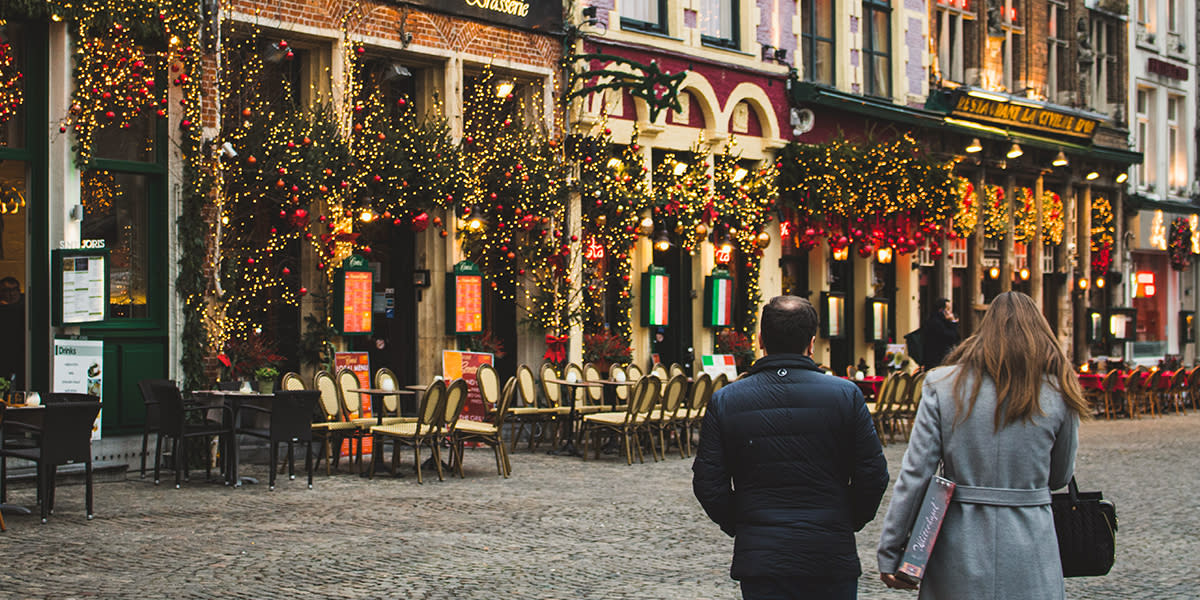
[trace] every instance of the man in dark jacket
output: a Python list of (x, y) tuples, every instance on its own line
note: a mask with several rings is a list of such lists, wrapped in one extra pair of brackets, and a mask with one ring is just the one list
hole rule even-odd
[(942, 298), (935, 302), (935, 310), (930, 314), (922, 328), (923, 358), (923, 366), (927, 369), (931, 369), (941, 365), (942, 361), (959, 342), (958, 320), (953, 314), (950, 300)]
[(716, 392), (711, 400), (702, 427), (699, 449), (694, 465), (693, 491), (710, 518), (735, 540), (731, 577), (740, 581), (744, 599), (803, 598), (840, 599), (857, 597), (857, 580), (862, 572), (853, 535), (874, 517), (889, 480), (882, 449), (861, 392), (853, 382), (823, 374), (811, 357), (819, 317), (809, 301), (793, 296), (777, 296), (763, 307), (759, 344), (767, 355), (754, 363), (747, 375)]

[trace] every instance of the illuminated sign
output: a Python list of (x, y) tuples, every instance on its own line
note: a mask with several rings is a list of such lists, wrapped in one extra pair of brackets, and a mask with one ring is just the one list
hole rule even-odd
[(365, 257), (354, 255), (345, 260), (336, 277), (335, 296), (337, 312), (336, 321), (342, 335), (368, 335), (372, 332), (373, 273), (369, 268)]
[(599, 243), (593, 238), (588, 243), (585, 250), (585, 258), (588, 260), (602, 260), (605, 256), (605, 247)]
[(952, 114), (1022, 128), (1091, 139), (1095, 133), (1099, 121), (1082, 115), (1063, 112), (1021, 100), (1011, 101), (1002, 96), (981, 97), (960, 90), (952, 102)]
[(1148, 298), (1153, 297), (1156, 293), (1155, 273), (1146, 271), (1139, 271), (1134, 274), (1134, 298)]
[(469, 261), (462, 261), (454, 266), (453, 272), (447, 276), (447, 335), (477, 334), (483, 332), (483, 283), (482, 274), (477, 266)]
[(670, 277), (662, 267), (652, 266), (649, 271), (642, 274), (642, 316), (643, 326), (667, 326), (669, 322), (669, 289)]
[(554, 0), (405, 0), (402, 4), (412, 4), (445, 13), (472, 18), (491, 23), (544, 32), (559, 32), (563, 31), (562, 4)]
[(734, 302), (733, 287), (733, 280), (729, 272), (719, 268), (714, 270), (710, 276), (706, 277), (704, 310), (705, 314), (705, 325), (713, 328), (733, 326), (733, 308)]
[(732, 255), (732, 245), (727, 243), (718, 245), (714, 249), (714, 259), (717, 264), (727, 264), (731, 261)]

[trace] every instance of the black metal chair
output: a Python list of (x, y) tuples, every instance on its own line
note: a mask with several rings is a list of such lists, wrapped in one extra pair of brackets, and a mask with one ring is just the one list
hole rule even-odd
[(27, 412), (7, 411), (3, 422), (4, 438), (19, 431), (30, 434), (35, 444), (31, 447), (0, 447), (0, 502), (7, 501), (7, 459), (11, 457), (35, 462), (37, 471), (37, 493), (41, 506), (41, 519), (44, 524), (54, 507), (56, 473), (59, 465), (84, 461), (86, 480), (86, 515), (89, 520), (93, 518), (93, 486), (91, 440), (94, 423), (102, 404), (96, 399), (82, 402), (58, 402), (47, 404), (43, 408)]
[(144, 402), (144, 420), (139, 478), (144, 478), (146, 471), (146, 462), (148, 450), (148, 438), (150, 434), (154, 434), (156, 438), (156, 448), (155, 461), (156, 467), (160, 457), (159, 452), (161, 448), (159, 441), (160, 435), (160, 405), (151, 388), (151, 383), (174, 387), (175, 383), (169, 380), (148, 380), (138, 381), (138, 386)]
[[(228, 406), (206, 405), (196, 405), (185, 403), (181, 393), (174, 383), (166, 380), (151, 380), (149, 384), (150, 394), (159, 401), (160, 427), (156, 446), (155, 457), (161, 456), (162, 437), (172, 438), (172, 456), (176, 478), (176, 488), (181, 487), (181, 481), (186, 473), (188, 461), (186, 439), (191, 438), (206, 438), (216, 436), (223, 438), (223, 447), (232, 442), (234, 421)], [(205, 416), (209, 410), (220, 410), (225, 413), (220, 421), (206, 420)], [(154, 480), (155, 486), (160, 483), (160, 461), (155, 459)], [(211, 457), (206, 462), (206, 475), (211, 476)], [(227, 459), (231, 452), (224, 452)]]
[(294, 444), (303, 443), (306, 452), (305, 467), (308, 479), (308, 488), (312, 488), (313, 475), (312, 432), (312, 416), (320, 396), (320, 391), (280, 391), (275, 393), (268, 407), (243, 404), (242, 409), (268, 415), (270, 423), (264, 428), (242, 428), (239, 433), (268, 440), (270, 445), (269, 468), (269, 489), (273, 490), (275, 486), (277, 456), (279, 443), (287, 443), (289, 478), (294, 480)]

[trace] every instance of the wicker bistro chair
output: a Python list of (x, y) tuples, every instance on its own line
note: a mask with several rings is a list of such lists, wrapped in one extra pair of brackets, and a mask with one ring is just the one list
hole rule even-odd
[(1163, 377), (1161, 369), (1151, 369), (1148, 374), (1143, 378), (1145, 403), (1149, 408), (1152, 415), (1156, 417), (1160, 415), (1163, 402), (1162, 393), (1162, 381)]
[(494, 418), (491, 423), (466, 420), (460, 420), (452, 432), (452, 441), (457, 455), (457, 459), (461, 476), (465, 442), (481, 443), (492, 448), (496, 459), (498, 474), (508, 478), (511, 474), (511, 466), (503, 439), (503, 430), (510, 406), (516, 394), (516, 378), (510, 378), (505, 384), (495, 408)]
[(901, 398), (897, 398), (892, 417), (894, 426), (902, 432), (905, 442), (909, 439), (911, 428), (915, 418), (921, 395), (923, 381), (928, 371), (923, 371), (912, 376), (909, 384), (907, 393)]
[(584, 446), (582, 454), (586, 462), (589, 442), (594, 441), (595, 458), (599, 458), (600, 452), (599, 436), (603, 433), (610, 433), (623, 436), (627, 465), (632, 465), (633, 452), (636, 450), (639, 462), (644, 463), (640, 443), (637, 439), (638, 433), (642, 431), (652, 409), (657, 402), (659, 384), (655, 376), (647, 376), (638, 380), (631, 393), (626, 410), (620, 411), (605, 412), (584, 416), (581, 426), (581, 434)]
[(640, 380), (643, 377), (644, 373), (643, 369), (639, 367), (636, 363), (631, 363), (625, 367), (627, 378), (634, 381)]
[[(651, 413), (647, 424), (649, 429), (658, 435), (659, 441), (659, 450), (664, 460), (668, 442), (670, 438), (667, 434), (668, 431), (675, 432), (678, 437), (679, 431), (686, 422), (686, 408), (684, 401), (687, 386), (686, 375), (678, 374), (671, 377), (666, 386), (659, 407)], [(682, 439), (677, 439), (680, 457), (686, 458)], [(650, 446), (653, 452), (653, 439)]]
[(1174, 410), (1177, 414), (1186, 412), (1184, 405), (1185, 399), (1188, 389), (1188, 384), (1189, 372), (1181, 368), (1177, 370), (1171, 377), (1165, 395), (1165, 400), (1172, 405)]
[(1103, 409), (1106, 419), (1111, 419), (1114, 414), (1118, 414), (1123, 411), (1128, 415), (1128, 410), (1122, 390), (1118, 389), (1120, 383), (1121, 373), (1119, 369), (1111, 369), (1101, 380), (1101, 401), (1103, 405)]
[[(577, 414), (581, 415), (609, 411), (608, 407), (604, 403), (604, 387), (598, 384), (594, 386), (582, 389), (582, 404), (577, 404), (576, 409)], [(600, 371), (593, 363), (586, 363), (583, 368), (583, 380), (590, 382), (598, 382), (602, 380)]]
[[(447, 388), (443, 381), (435, 380), (426, 390), (419, 403), (417, 421), (410, 423), (371, 426), (370, 432), (373, 438), (374, 451), (379, 453), (385, 440), (389, 439), (394, 442), (392, 464), (394, 471), (399, 465), (399, 445), (407, 445), (413, 447), (418, 483), (423, 483), (421, 467), (420, 449), (422, 445), (428, 445), (435, 458), (435, 463), (440, 475), (441, 465), (439, 445), (441, 437), (439, 425), (443, 419)], [(368, 472), (369, 476), (373, 476), (375, 460), (372, 460)]]
[(353, 435), (357, 428), (356, 424), (347, 421), (342, 413), (340, 400), (336, 383), (333, 377), (329, 372), (323, 370), (317, 372), (314, 377), (314, 387), (320, 394), (311, 428), (313, 432), (314, 441), (321, 441), (326, 465), (326, 471), (329, 476), (332, 466), (336, 466), (340, 458), (342, 440)]
[(1200, 366), (1192, 368), (1189, 372), (1188, 380), (1187, 401), (1188, 405), (1193, 409), (1200, 408), (1200, 401), (1197, 400), (1200, 398)]
[(868, 403), (868, 408), (871, 414), (880, 443), (886, 446), (887, 440), (885, 433), (885, 427), (891, 417), (895, 395), (895, 388), (899, 380), (899, 374), (893, 374), (886, 378), (876, 396), (876, 402), (872, 405)]
[(280, 388), (285, 391), (302, 391), (306, 389), (303, 381), (300, 375), (294, 372), (286, 372), (281, 378), (281, 383)]
[(479, 366), (476, 372), (476, 380), (478, 384), (481, 399), (485, 409), (487, 420), (492, 421), (498, 408), (498, 404), (502, 398), (500, 378), (494, 367), (488, 363)]
[(722, 388), (729, 383), (727, 375), (722, 373), (712, 379), (712, 383), (711, 385), (712, 389), (709, 395), (711, 399), (712, 394), (718, 391)]
[(1152, 405), (1148, 397), (1146, 385), (1149, 379), (1148, 370), (1140, 365), (1128, 373), (1125, 378), (1125, 395), (1129, 413), (1131, 418), (1137, 418), (1144, 410), (1149, 411)]
[(678, 363), (672, 363), (669, 368), (669, 374), (672, 378), (678, 375), (682, 375), (686, 380), (688, 377), (688, 375), (682, 366)]
[(691, 440), (693, 431), (698, 431), (705, 415), (707, 406), (711, 399), (713, 383), (711, 377), (706, 373), (701, 373), (694, 380), (687, 396), (687, 402), (684, 408), (684, 433), (688, 456), (691, 456)]
[[(453, 437), (458, 424), (466, 421), (459, 419), (467, 401), (468, 391), (468, 385), (464, 379), (456, 379), (447, 386), (446, 399), (443, 405), (443, 411), (438, 425), (439, 433), (439, 439), (450, 443), (451, 461), (451, 466), (457, 468), (461, 479), (464, 475), (453, 443)], [(435, 450), (435, 458), (439, 459), (438, 469), (440, 481), (444, 481), (441, 468), (440, 448)]]
[[(612, 408), (613, 411), (619, 412), (625, 410), (629, 402), (631, 386), (623, 385), (619, 385), (614, 387), (613, 393), (615, 397), (615, 404)], [(610, 379), (616, 381), (630, 381), (629, 377), (624, 367), (620, 365), (614, 365), (610, 368), (609, 375)]]
[[(386, 367), (382, 367), (375, 372), (374, 379), (374, 387), (379, 389), (396, 390), (400, 388), (398, 380), (392, 370)], [(383, 414), (386, 416), (396, 417), (400, 417), (400, 409), (399, 396), (393, 395), (386, 395), (382, 397)]]
[[(569, 414), (569, 409), (554, 405), (539, 404), (536, 385), (532, 371), (525, 364), (517, 369), (516, 379), (517, 395), (522, 405), (510, 408), (509, 416), (515, 420), (516, 428), (509, 449), (514, 450), (526, 425), (530, 428), (528, 440), (530, 449), (534, 449), (546, 430), (554, 432), (556, 428), (552, 426), (558, 416)], [(555, 435), (551, 442), (558, 442)], [(559, 386), (552, 386), (556, 391)]]

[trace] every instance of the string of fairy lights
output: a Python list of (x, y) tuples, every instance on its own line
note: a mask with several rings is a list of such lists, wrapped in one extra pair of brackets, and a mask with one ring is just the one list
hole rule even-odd
[(1093, 278), (1102, 277), (1108, 272), (1112, 262), (1111, 254), (1115, 240), (1115, 227), (1111, 205), (1106, 198), (1098, 196), (1092, 199), (1091, 223), (1091, 265)]
[(1177, 217), (1171, 222), (1167, 246), (1169, 261), (1172, 268), (1178, 271), (1183, 271), (1191, 265), (1192, 233), (1192, 227), (1190, 221), (1184, 217)]
[[(18, 67), (11, 44), (0, 38), (0, 126), (14, 117), (24, 100), (23, 74)], [(0, 30), (7, 24), (4, 20), (0, 18)]]

